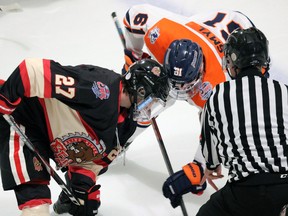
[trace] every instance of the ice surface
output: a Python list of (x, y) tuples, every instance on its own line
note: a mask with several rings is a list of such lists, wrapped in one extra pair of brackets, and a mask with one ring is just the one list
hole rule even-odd
[[(287, 49), (288, 30), (286, 26), (288, 2), (284, 0), (243, 0), (239, 1), (223, 0), (158, 0), (151, 1), (125, 0), (20, 0), (16, 2), (23, 6), (21, 12), (0, 12), (0, 78), (6, 79), (18, 64), (26, 57), (33, 57), (50, 58), (67, 65), (92, 64), (110, 68), (120, 73), (123, 63), (123, 48), (111, 17), (111, 12), (116, 11), (121, 22), (126, 10), (133, 4), (144, 3), (150, 3), (181, 14), (190, 15), (203, 11), (219, 9), (231, 9), (241, 11), (251, 18), (255, 25), (265, 33), (269, 41), (272, 60), (271, 77), (288, 83), (287, 75), (288, 61)], [(98, 183), (102, 185), (101, 196), (102, 204), (99, 212), (99, 216), (170, 216), (183, 215), (180, 208), (173, 209), (170, 205), (168, 200), (162, 196), (161, 186), (168, 174), (160, 149), (152, 129), (151, 127), (136, 139), (126, 154), (126, 163), (124, 167), (121, 158), (115, 164), (111, 166), (108, 172), (99, 178)], [(174, 170), (178, 170), (185, 164), (192, 160), (197, 146), (200, 127), (197, 114), (198, 110), (184, 102), (177, 102), (174, 106), (161, 114), (157, 121)], [(13, 216), (20, 215), (13, 192), (4, 192), (0, 188), (0, 203), (1, 215)], [(209, 185), (203, 196), (188, 194), (183, 197), (189, 215), (195, 215), (200, 206), (207, 201), (214, 191)], [(52, 198), (55, 202), (61, 188), (51, 179)], [(0, 0), (0, 5), (11, 4), (17, 1), (6, 0)], [(225, 184), (225, 180), (219, 180), (215, 183), (220, 187)]]

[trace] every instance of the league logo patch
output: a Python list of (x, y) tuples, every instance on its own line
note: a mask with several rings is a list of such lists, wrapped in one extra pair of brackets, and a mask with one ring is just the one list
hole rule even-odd
[(56, 162), (59, 167), (64, 167), (70, 164), (79, 164), (85, 162), (96, 160), (101, 158), (106, 148), (105, 144), (102, 140), (98, 141), (83, 133), (70, 133), (60, 138), (56, 138), (50, 145), (50, 146), (54, 153), (54, 157)]
[(156, 66), (152, 68), (151, 71), (155, 76), (159, 77), (161, 72), (160, 68)]
[(200, 96), (202, 99), (203, 100), (208, 100), (208, 99), (212, 93), (212, 86), (210, 82), (203, 82), (201, 86), (200, 87)]
[(108, 86), (99, 81), (94, 81), (93, 83), (92, 90), (96, 97), (97, 98), (101, 99), (99, 100), (108, 99), (110, 95), (110, 91)]
[(156, 40), (157, 40), (160, 35), (160, 29), (157, 27), (156, 27), (150, 31), (149, 36), (151, 44), (154, 44)]
[(43, 169), (42, 165), (36, 157), (33, 157), (33, 159), (34, 169), (39, 172), (43, 170)]

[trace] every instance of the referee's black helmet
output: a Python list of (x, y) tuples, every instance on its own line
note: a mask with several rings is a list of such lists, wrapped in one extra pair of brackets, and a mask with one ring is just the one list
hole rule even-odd
[(246, 29), (235, 29), (227, 39), (224, 45), (224, 60), (223, 62), (226, 67), (230, 64), (230, 68), (231, 66), (241, 69), (248, 67), (255, 66), (259, 66), (268, 69), (269, 67), (270, 60), (268, 47), (269, 43), (264, 34), (258, 29), (253, 27)]

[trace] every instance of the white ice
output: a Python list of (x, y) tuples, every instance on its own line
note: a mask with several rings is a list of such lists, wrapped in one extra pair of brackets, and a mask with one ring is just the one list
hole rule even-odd
[[(249, 16), (256, 26), (264, 32), (270, 42), (270, 52), (272, 60), (271, 71), (271, 77), (283, 81), (288, 84), (287, 72), (288, 64), (288, 39), (287, 16), (288, 4), (287, 0), (241, 0), (237, 1), (223, 0), (138, 0), (19, 0), (22, 10), (18, 12), (0, 12), (0, 78), (5, 79), (25, 57), (37, 57), (53, 59), (65, 65), (92, 64), (110, 68), (120, 73), (123, 63), (123, 48), (111, 17), (111, 12), (116, 11), (121, 22), (126, 10), (133, 4), (147, 3), (156, 5), (180, 14), (191, 15), (203, 11), (219, 9), (231, 9), (240, 11)], [(183, 215), (180, 208), (173, 209), (170, 205), (168, 200), (162, 196), (161, 185), (169, 175), (152, 128), (150, 128), (136, 139), (126, 154), (126, 166), (121, 159), (111, 166), (108, 172), (99, 178), (98, 183), (102, 185), (101, 196), (102, 204), (99, 212), (99, 216), (170, 216)], [(184, 165), (192, 160), (197, 146), (200, 127), (197, 114), (199, 110), (183, 102), (177, 102), (174, 106), (161, 114), (157, 121), (174, 170), (179, 170)], [(13, 192), (0, 190), (0, 215), (15, 216), (20, 215)], [(207, 201), (214, 191), (209, 185), (204, 194), (200, 196), (188, 194), (183, 197), (189, 216), (195, 215), (200, 206)], [(61, 188), (51, 179), (52, 198), (55, 202)], [(0, 5), (5, 5), (17, 2), (12, 0), (0, 0)], [(225, 184), (226, 178), (215, 182), (220, 187)]]

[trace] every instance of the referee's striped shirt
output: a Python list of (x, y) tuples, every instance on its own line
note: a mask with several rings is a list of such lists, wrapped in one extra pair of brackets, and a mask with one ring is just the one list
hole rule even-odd
[(265, 78), (255, 69), (249, 69), (249, 71), (242, 71), (235, 80), (228, 81), (220, 84), (215, 87), (211, 96), (206, 104), (202, 121), (202, 138), (201, 142), (203, 154), (207, 162), (207, 169), (215, 169), (221, 162), (229, 171), (229, 182), (237, 181), (247, 176), (252, 173), (273, 172), (287, 172), (288, 168), (287, 158), (288, 154), (288, 142), (287, 138), (288, 134), (288, 87), (274, 80)]

